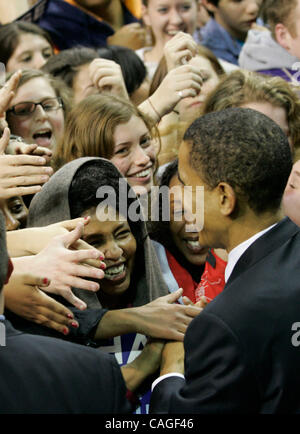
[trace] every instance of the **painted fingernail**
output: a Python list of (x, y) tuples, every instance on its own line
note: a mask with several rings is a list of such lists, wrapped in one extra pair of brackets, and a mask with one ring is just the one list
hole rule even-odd
[(100, 266), (100, 267), (102, 270), (106, 269), (106, 264), (105, 263), (101, 263)]
[(68, 313), (67, 316), (69, 319), (73, 319), (74, 317), (72, 314)]
[(87, 217), (84, 217), (84, 221), (87, 221), (89, 218), (89, 216), (85, 216)]
[(63, 330), (63, 334), (66, 335), (70, 334), (69, 333), (69, 330), (66, 326)]
[(77, 323), (73, 321), (72, 323), (71, 321), (71, 326), (75, 328), (78, 328), (78, 323)]
[(44, 278), (43, 280), (43, 284), (46, 285), (47, 285), (49, 281), (48, 282), (48, 278)]

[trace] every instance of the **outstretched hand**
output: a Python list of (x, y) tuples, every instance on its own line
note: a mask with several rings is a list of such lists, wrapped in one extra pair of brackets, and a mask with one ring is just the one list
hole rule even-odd
[[(22, 260), (26, 262), (31, 261), (30, 269), (37, 273), (47, 277), (51, 282), (44, 290), (49, 293), (60, 295), (76, 307), (81, 310), (86, 308), (86, 304), (72, 293), (72, 287), (90, 291), (98, 291), (100, 287), (99, 283), (88, 279), (94, 279), (98, 280), (104, 278), (104, 272), (100, 268), (104, 263), (100, 262), (101, 252), (94, 248), (79, 250), (72, 250), (71, 248), (79, 239), (82, 235), (84, 223), (78, 223), (75, 229), (62, 235), (55, 236), (46, 247), (39, 253), (36, 256), (26, 257)], [(98, 260), (98, 267), (83, 265), (87, 259)]]
[(11, 135), (9, 142), (9, 143), (6, 149), (6, 154), (17, 155), (23, 154), (28, 155), (35, 155), (42, 156), (46, 159), (47, 163), (49, 163), (52, 155), (52, 151), (48, 148), (40, 146), (36, 144), (28, 144), (26, 143), (20, 138), (17, 139), (12, 136)]
[(202, 311), (202, 308), (190, 305), (182, 305), (175, 302), (182, 296), (182, 289), (179, 289), (175, 292), (159, 298), (143, 306), (131, 309), (135, 311), (137, 326), (137, 332), (153, 337), (157, 338), (180, 341), (183, 341), (186, 330), (191, 321)]
[(101, 91), (105, 91), (110, 92), (115, 95), (123, 98), (128, 99), (128, 95), (124, 81), (122, 71), (120, 65), (115, 62), (111, 60), (100, 58), (98, 58), (93, 60), (89, 66), (89, 74), (94, 86)]
[(21, 196), (29, 194), (34, 194), (41, 190), (43, 184), (48, 181), (53, 172), (53, 169), (49, 167), (45, 167), (46, 159), (42, 157), (30, 155), (5, 155), (5, 151), (9, 143), (10, 133), (9, 129), (6, 127), (0, 140), (0, 199), (7, 199), (16, 196)]
[[(171, 112), (181, 99), (188, 97), (194, 97), (200, 93), (203, 82), (201, 71), (197, 68), (189, 64), (185, 64), (171, 70), (165, 77), (158, 88), (150, 97), (151, 103), (161, 118), (165, 115)], [(147, 100), (138, 107), (143, 111), (149, 101)]]
[(78, 324), (74, 319), (73, 313), (70, 310), (47, 295), (39, 288), (45, 289), (50, 284), (49, 280), (45, 278), (37, 277), (33, 274), (23, 273), (19, 273), (14, 270), (9, 280), (8, 284), (4, 286), (5, 302), (5, 307), (14, 313), (28, 320), (55, 330), (66, 335), (69, 333), (69, 328), (72, 327), (78, 328)]
[(175, 36), (166, 43), (164, 47), (164, 55), (166, 60), (168, 72), (175, 68), (181, 65), (186, 64), (190, 59), (196, 55), (197, 51), (197, 44), (191, 35), (187, 34), (183, 32), (178, 32)]

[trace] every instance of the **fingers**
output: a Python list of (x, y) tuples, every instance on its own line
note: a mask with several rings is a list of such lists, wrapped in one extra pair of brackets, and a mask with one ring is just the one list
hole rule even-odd
[(97, 292), (100, 288), (100, 287), (99, 283), (93, 281), (85, 280), (75, 276), (71, 275), (68, 275), (64, 276), (64, 284), (68, 286), (69, 287), (75, 287), (84, 290), (93, 292)]
[(93, 82), (96, 87), (101, 77), (113, 75), (117, 73), (121, 70), (120, 66), (115, 62), (111, 60), (105, 59), (96, 59), (94, 60), (93, 60), (89, 67), (89, 69), (90, 77)]
[(187, 63), (190, 59), (196, 55), (197, 51), (197, 44), (194, 40), (191, 35), (181, 32), (179, 32), (169, 41), (166, 44), (164, 48), (164, 53), (167, 63), (168, 69), (169, 71), (174, 68), (182, 64)]
[(49, 287), (50, 281), (48, 278), (44, 278), (38, 277), (34, 275), (30, 274), (24, 274), (22, 277), (23, 283), (26, 285), (34, 286), (45, 287), (45, 289), (48, 285)]
[[(37, 175), (40, 176), (47, 175), (48, 177), (53, 174), (53, 169), (50, 167), (30, 165), (13, 166), (12, 164), (9, 164), (9, 166), (3, 167), (2, 173), (2, 177), (25, 177), (33, 175)], [(19, 157), (23, 158), (23, 155), (18, 155), (14, 156), (8, 156), (9, 158), (12, 157), (16, 159)], [(3, 162), (4, 162), (6, 156), (2, 156)], [(14, 184), (17, 185), (19, 184)]]
[[(69, 334), (70, 328), (71, 327), (77, 328), (79, 326), (78, 322), (74, 320), (74, 316), (72, 312), (66, 307), (60, 303), (50, 297), (38, 288), (35, 296), (37, 301), (34, 303), (38, 305), (38, 312), (34, 320), (37, 323), (47, 327), (55, 330), (65, 335)], [(27, 274), (24, 281), (29, 285), (35, 285), (44, 288), (49, 285), (50, 281), (47, 279), (43, 279), (28, 275)]]
[(16, 71), (0, 91), (0, 112), (1, 114), (5, 112), (8, 108), (11, 101), (15, 94), (14, 93), (17, 87), (22, 74), (22, 72), (20, 71)]
[(41, 185), (48, 181), (50, 176), (46, 175), (35, 175), (29, 176), (31, 175), (25, 176), (27, 175), (23, 176), (18, 176), (14, 177), (12, 176), (8, 178), (1, 179), (0, 184), (2, 188), (12, 188), (17, 187), (37, 185)]
[(9, 128), (6, 127), (4, 130), (4, 131), (0, 140), (0, 155), (5, 154), (6, 149), (9, 143), (10, 136), (10, 132)]
[(82, 217), (70, 220), (66, 220), (59, 223), (59, 225), (68, 230), (69, 231), (70, 231), (76, 228), (78, 224), (78, 223), (82, 223), (85, 225), (89, 223), (90, 219), (89, 215), (88, 217)]
[(31, 195), (38, 193), (41, 189), (41, 185), (37, 185), (35, 186), (7, 188), (5, 189), (0, 188), (0, 197), (4, 199), (8, 199), (12, 197), (18, 196)]
[(61, 239), (63, 245), (67, 248), (77, 241), (83, 234), (83, 229), (84, 225), (82, 222), (78, 222), (76, 226), (73, 230), (66, 234), (62, 236), (59, 236), (58, 239)]
[(3, 155), (1, 160), (0, 158), (0, 163), (3, 159), (4, 162), (4, 156), (5, 158), (5, 165), (18, 166), (44, 166), (46, 163), (46, 159), (42, 157), (29, 155), (25, 155), (21, 154), (23, 155)]
[(37, 149), (38, 145), (36, 144), (27, 145), (25, 144), (19, 144), (17, 148), (16, 147), (16, 152), (18, 155), (23, 154), (30, 155)]
[(74, 295), (70, 288), (66, 288), (66, 289), (63, 293), (63, 291), (59, 294), (61, 295), (71, 304), (80, 310), (85, 310), (87, 307), (86, 303), (79, 298)]
[(208, 304), (207, 298), (204, 296), (201, 297), (200, 300), (195, 303), (192, 302), (187, 296), (183, 296), (182, 301), (183, 299), (183, 304), (187, 306), (189, 305), (198, 307), (202, 309)]
[(183, 296), (182, 298), (183, 304), (187, 306), (188, 305), (194, 305), (194, 304), (187, 296)]
[(168, 304), (174, 303), (182, 296), (183, 290), (184, 289), (180, 288), (178, 290), (165, 296), (161, 297), (160, 296), (160, 300), (164, 300), (165, 302), (170, 303)]
[(105, 59), (95, 59), (91, 64), (89, 68), (90, 76), (94, 86), (101, 90), (105, 90), (107, 89), (121, 95), (122, 96), (127, 97), (127, 93), (126, 88), (123, 77), (122, 71), (120, 65), (115, 62), (111, 60)]

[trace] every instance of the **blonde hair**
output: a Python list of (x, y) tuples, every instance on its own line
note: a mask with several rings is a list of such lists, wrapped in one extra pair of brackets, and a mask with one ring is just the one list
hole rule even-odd
[(267, 102), (277, 107), (283, 108), (286, 113), (289, 130), (289, 135), (296, 155), (300, 152), (300, 101), (291, 85), (279, 77), (271, 77), (253, 72), (238, 70), (223, 78), (217, 86), (206, 99), (203, 109), (203, 114), (222, 110), (233, 107), (240, 107), (246, 103), (255, 102)]
[(129, 122), (132, 116), (140, 117), (145, 123), (150, 133), (151, 129), (151, 125), (149, 121), (131, 102), (109, 94), (99, 94), (89, 96), (82, 100), (71, 110), (67, 118), (63, 140), (57, 146), (53, 158), (53, 166), (56, 170), (64, 164), (77, 158), (89, 156), (102, 157), (108, 159), (112, 159), (114, 148), (114, 133), (117, 126)]
[(269, 26), (275, 40), (275, 29), (276, 25), (280, 23), (285, 25), (289, 30), (292, 36), (295, 37), (297, 36), (297, 27), (294, 12), (297, 6), (297, 0), (265, 0), (262, 5), (261, 9), (261, 13), (264, 20)]

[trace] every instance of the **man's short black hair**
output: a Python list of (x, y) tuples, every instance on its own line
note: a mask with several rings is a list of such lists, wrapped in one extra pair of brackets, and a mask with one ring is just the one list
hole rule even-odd
[(239, 199), (248, 204), (251, 209), (258, 214), (268, 211), (276, 211), (280, 206), (283, 193), (292, 168), (292, 156), (287, 138), (280, 127), (268, 117), (255, 110), (238, 108), (230, 108), (225, 110), (208, 114), (199, 118), (193, 122), (184, 135), (184, 140), (191, 145), (190, 161), (191, 167), (195, 169), (206, 184), (213, 189), (222, 181), (231, 185)]

